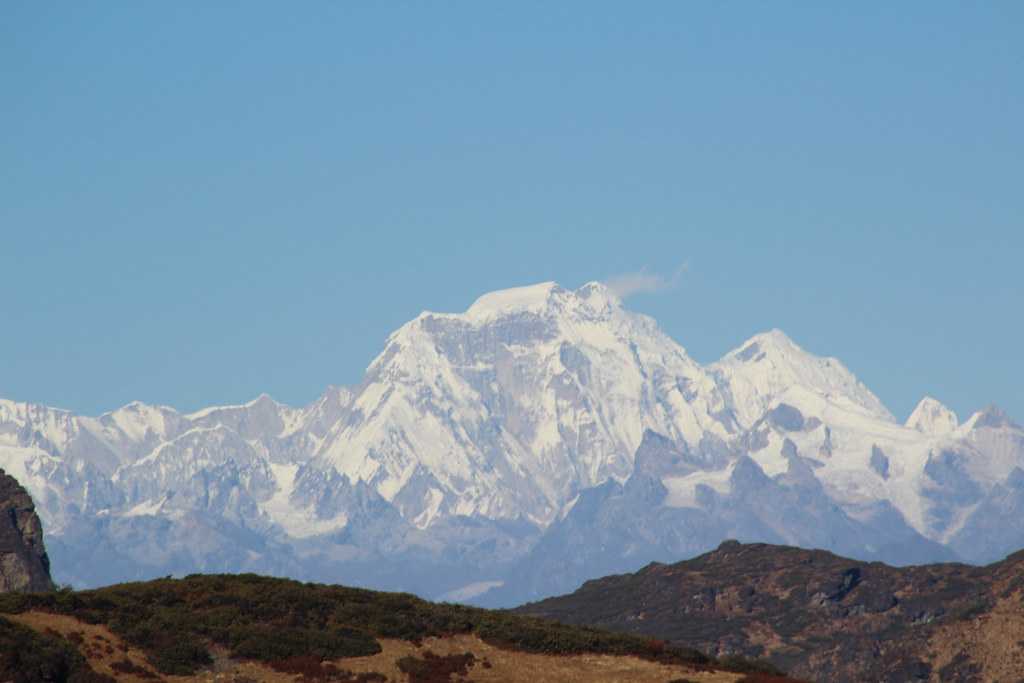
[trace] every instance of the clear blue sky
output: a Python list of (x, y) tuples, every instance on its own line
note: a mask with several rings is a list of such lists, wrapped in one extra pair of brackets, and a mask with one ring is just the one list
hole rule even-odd
[(356, 383), (389, 332), (422, 310), (462, 311), (482, 292), (550, 279), (570, 287), (642, 269), (667, 276), (684, 262), (690, 266), (675, 288), (630, 298), (629, 306), (652, 315), (700, 361), (711, 361), (755, 332), (779, 326), (812, 352), (839, 356), (902, 418), (923, 394), (932, 394), (962, 414), (994, 401), (1024, 421), (1024, 3), (598, 3), (103, 2), (6, 2), (0, 10), (0, 271), (4, 285), (0, 337), (0, 395), (97, 414), (134, 399), (186, 408), (248, 400), (263, 391), (293, 405), (310, 401), (329, 384)]

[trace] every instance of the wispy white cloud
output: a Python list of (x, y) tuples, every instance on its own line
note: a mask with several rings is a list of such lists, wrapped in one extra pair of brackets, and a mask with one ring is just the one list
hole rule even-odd
[(619, 299), (624, 300), (638, 293), (655, 293), (669, 290), (677, 286), (679, 282), (688, 269), (688, 263), (684, 262), (669, 275), (651, 272), (644, 268), (638, 271), (616, 275), (607, 279), (604, 283)]

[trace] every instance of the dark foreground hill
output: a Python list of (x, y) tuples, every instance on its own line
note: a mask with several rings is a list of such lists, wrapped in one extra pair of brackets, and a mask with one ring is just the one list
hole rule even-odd
[(444, 681), (500, 681), (532, 683), (547, 681), (701, 681), (786, 680), (756, 675), (772, 670), (736, 660), (719, 662), (691, 649), (669, 646), (653, 638), (559, 624), (535, 618), (456, 605), (430, 603), (407, 594), (386, 593), (249, 575), (198, 575), (179, 580), (168, 579), (113, 586), (97, 590), (0, 595), (0, 681), (20, 683), (43, 681), (86, 683), (177, 681), (195, 680), (252, 683), (259, 681), (302, 681), (440, 683)]
[(517, 613), (613, 629), (620, 632), (648, 635), (720, 656), (730, 654), (765, 658), (798, 677), (822, 681), (1024, 681), (1024, 551), (988, 567), (942, 564), (900, 568), (851, 560), (822, 551), (728, 541), (711, 553), (672, 565), (654, 563), (635, 573), (589, 581), (574, 593), (518, 607)]

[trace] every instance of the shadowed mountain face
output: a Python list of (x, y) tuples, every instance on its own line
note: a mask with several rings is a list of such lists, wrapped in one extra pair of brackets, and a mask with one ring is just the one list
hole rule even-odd
[(795, 676), (821, 681), (983, 681), (1024, 679), (1024, 551), (987, 567), (945, 564), (899, 568), (847, 559), (824, 551), (727, 541), (708, 554), (672, 565), (652, 564), (638, 572), (589, 581), (574, 593), (526, 605), (515, 610), (519, 613), (652, 636), (718, 655), (736, 654), (766, 658)]
[[(834, 504), (810, 468), (800, 457), (792, 457), (788, 472), (771, 478), (749, 457), (740, 457), (710, 476), (694, 458), (665, 437), (647, 431), (636, 455), (635, 470), (625, 484), (609, 483), (583, 492), (567, 515), (553, 525), (502, 587), (491, 591), (480, 600), (481, 605), (508, 606), (575, 589), (588, 578), (634, 570), (650, 562), (671, 562), (705, 553), (727, 538), (825, 548), (864, 560), (904, 564), (958, 560), (951, 550), (926, 538), (913, 529), (892, 506), (882, 501), (855, 517)], [(697, 480), (690, 492), (684, 488), (688, 480)], [(677, 503), (687, 493), (690, 499)]]
[(16, 480), (0, 469), (0, 592), (21, 591), (45, 591), (53, 588), (49, 570), (49, 560), (43, 544), (42, 527), (30, 496)]

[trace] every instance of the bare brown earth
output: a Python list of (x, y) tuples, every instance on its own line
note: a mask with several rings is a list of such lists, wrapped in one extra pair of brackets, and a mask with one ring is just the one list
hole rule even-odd
[(1020, 683), (1024, 680), (1024, 551), (987, 567), (947, 564), (899, 568), (841, 558), (828, 552), (730, 541), (708, 554), (672, 565), (653, 564), (635, 573), (590, 581), (574, 593), (519, 607), (518, 613), (659, 638), (720, 657), (732, 654), (766, 658), (795, 677), (821, 681), (851, 682), (964, 681)]
[(632, 657), (620, 657), (604, 655), (547, 656), (508, 651), (486, 644), (474, 636), (457, 636), (452, 638), (424, 640), (420, 647), (404, 641), (383, 641), (384, 652), (372, 657), (345, 660), (344, 665), (354, 671), (380, 671), (395, 681), (406, 681), (393, 662), (404, 656), (416, 656), (427, 650), (443, 655), (470, 652), (479, 660), (489, 662), (490, 669), (478, 664), (472, 668), (470, 677), (475, 681), (486, 682), (531, 683), (541, 681), (594, 682), (633, 681), (640, 683), (661, 683), (682, 677), (704, 683), (725, 683), (740, 680), (740, 674), (721, 672), (699, 672), (680, 666), (668, 666)]
[[(427, 651), (442, 656), (471, 653), (476, 660), (465, 676), (452, 676), (453, 681), (470, 680), (480, 682), (528, 683), (565, 682), (611, 683), (616, 682), (665, 683), (682, 679), (698, 683), (733, 683), (744, 678), (741, 674), (719, 671), (699, 671), (682, 666), (660, 664), (635, 657), (602, 655), (548, 656), (509, 651), (492, 646), (470, 634), (445, 638), (428, 638), (416, 644), (403, 640), (381, 639), (382, 652), (374, 656), (339, 659), (330, 663), (340, 672), (381, 674), (387, 682), (404, 683), (411, 678), (399, 668), (399, 660), (409, 657), (422, 658)], [(155, 683), (159, 680), (169, 683), (294, 683), (304, 680), (300, 674), (277, 672), (266, 664), (248, 661), (234, 661), (219, 653), (210, 669), (193, 676), (171, 676), (157, 674), (141, 651), (128, 645), (103, 625), (88, 624), (72, 617), (44, 612), (26, 612), (5, 617), (41, 633), (58, 634), (76, 646), (94, 671), (125, 683)]]
[(991, 611), (971, 620), (948, 624), (936, 630), (929, 642), (930, 649), (929, 656), (935, 670), (939, 672), (948, 671), (952, 673), (966, 665), (976, 667), (974, 677), (982, 680), (1018, 682), (1024, 679), (1024, 612), (1021, 608), (1024, 598), (1019, 590), (999, 600)]

